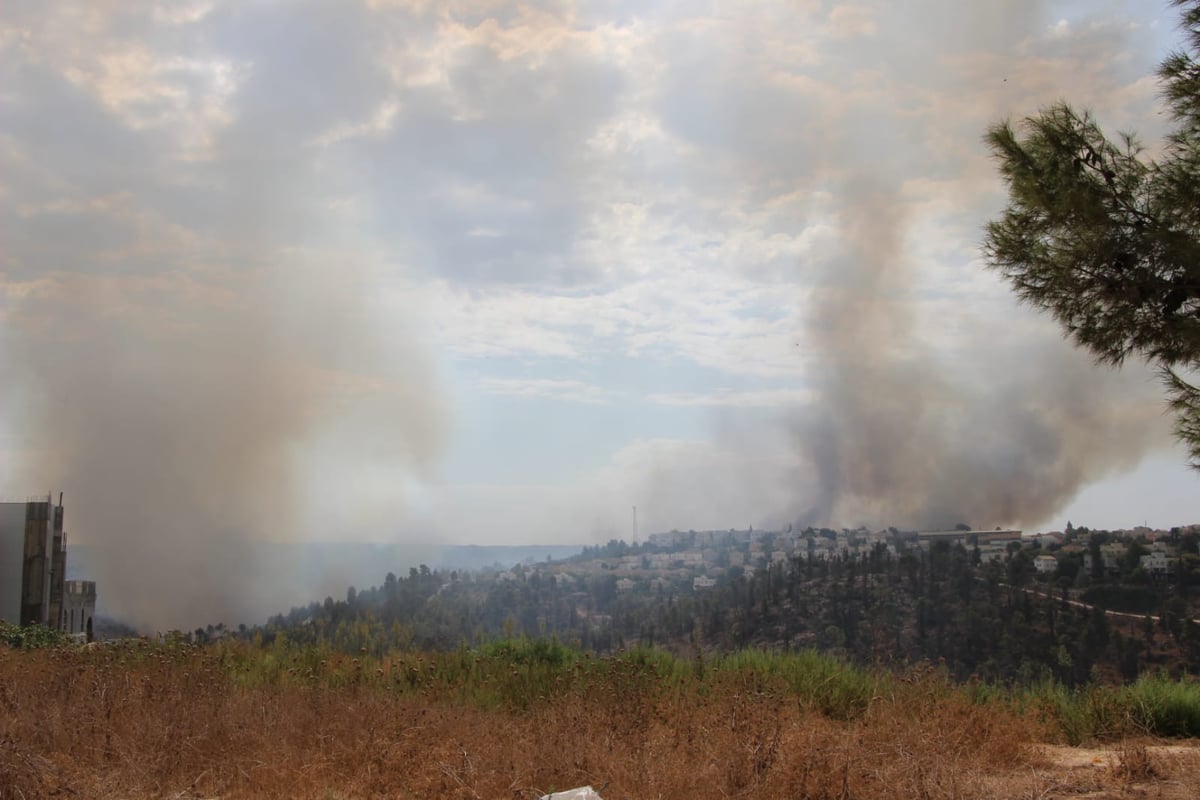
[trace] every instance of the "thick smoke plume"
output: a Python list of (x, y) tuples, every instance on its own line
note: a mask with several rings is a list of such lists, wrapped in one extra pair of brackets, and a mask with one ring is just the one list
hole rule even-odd
[(916, 313), (915, 267), (906, 251), (907, 223), (904, 201), (885, 187), (865, 181), (842, 189), (842, 250), (825, 271), (809, 315), (804, 343), (819, 364), (815, 404), (796, 422), (795, 435), (816, 474), (811, 505), (798, 511), (801, 524), (859, 524), (946, 528), (962, 522), (980, 527), (1037, 523), (1051, 516), (1087, 484), (1121, 469), (1133, 468), (1149, 449), (1164, 442), (1162, 413), (1145, 374), (1134, 366), (1121, 374), (1093, 365), (1086, 355), (1047, 335), (1005, 341), (1010, 332), (996, 321), (973, 321), (969, 308), (957, 312), (958, 355), (950, 358), (923, 342)]
[[(815, 366), (815, 402), (793, 416), (794, 440), (811, 467), (812, 488), (791, 515), (805, 524), (941, 527), (963, 522), (977, 526), (1034, 525), (1048, 520), (1089, 483), (1135, 466), (1147, 452), (1169, 442), (1162, 405), (1147, 370), (1132, 362), (1119, 372), (1096, 366), (1088, 355), (1065, 344), (1053, 323), (1011, 303), (1006, 287), (986, 284), (981, 263), (962, 260), (959, 274), (943, 274), (925, 284), (931, 270), (946, 270), (946, 238), (964, 251), (982, 239), (984, 221), (1001, 207), (1003, 186), (981, 138), (987, 126), (1006, 117), (1019, 118), (1061, 98), (1091, 109), (1115, 129), (1135, 128), (1152, 138), (1156, 117), (1145, 81), (1153, 68), (1114, 62), (1109, 54), (1131, 50), (1139, 29), (1101, 16), (1067, 20), (1063, 7), (1048, 2), (1024, 2), (929, 8), (918, 29), (879, 39), (874, 73), (861, 82), (853, 62), (834, 81), (848, 101), (831, 100), (829, 114), (800, 129), (810, 134), (805, 155), (819, 165), (822, 185), (834, 199), (835, 248), (802, 266), (804, 280), (816, 281), (798, 345)], [(910, 102), (881, 124), (874, 114), (897, 98)], [(882, 16), (879, 30), (901, 23), (897, 17)], [(900, 126), (902, 135), (889, 135), (888, 125)], [(871, 6), (886, 16), (886, 3)]]
[[(73, 563), (97, 581), (100, 610), (149, 630), (263, 620), (266, 615), (346, 588), (346, 576), (329, 564), (318, 581), (296, 557), (298, 541), (390, 540), (403, 523), (406, 493), (438, 456), (445, 426), (437, 383), (403, 287), (409, 261), (380, 246), (364, 199), (374, 174), (334, 146), (345, 121), (366, 116), (389, 81), (379, 61), (368, 56), (366, 11), (321, 5), (287, 8), (237, 3), (178, 8), (9, 5), (0, 16), (0, 69), (6, 88), (0, 109), (5, 185), (0, 191), (0, 405), (0, 479), (10, 495), (65, 491), (67, 534), (87, 552)], [(432, 546), (413, 544), (412, 561), (379, 564), (376, 579), (417, 562)]]
[[(5, 358), (10, 404), (15, 386), (24, 389), (13, 425), (23, 443), (13, 484), (67, 490), (68, 530), (88, 545), (90, 577), (99, 581), (104, 611), (149, 629), (260, 619), (267, 613), (310, 598), (324, 587), (292, 584), (297, 565), (279, 563), (285, 551), (269, 544), (300, 539), (370, 538), (401, 518), (404, 474), (436, 455), (441, 426), (427, 365), (410, 345), (385, 343), (356, 282), (355, 269), (310, 268), (297, 263), (236, 269), (212, 266), (199, 276), (182, 271), (138, 281), (136, 294), (124, 280), (118, 293), (107, 280), (65, 274), (37, 283), (32, 293), (11, 304)], [(378, 482), (381, 472), (396, 482), (368, 494), (352, 490), (356, 480)], [(319, 476), (303, 471), (307, 459), (321, 460)]]

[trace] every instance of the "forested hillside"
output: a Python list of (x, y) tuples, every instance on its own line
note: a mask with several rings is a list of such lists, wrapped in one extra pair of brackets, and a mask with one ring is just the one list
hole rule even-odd
[[(1200, 626), (1188, 619), (1186, 581), (1129, 583), (1127, 577), (1036, 580), (1028, 552), (1015, 547), (1005, 560), (981, 562), (978, 551), (942, 542), (893, 556), (881, 545), (868, 554), (822, 558), (798, 556), (755, 570), (730, 568), (711, 586), (698, 591), (689, 577), (657, 578), (625, 591), (608, 563), (640, 549), (618, 543), (584, 552), (571, 575), (560, 562), (522, 566), (500, 573), (441, 572), (422, 567), (401, 578), (389, 573), (381, 585), (296, 609), (257, 628), (238, 632), (270, 643), (280, 635), (298, 643), (323, 644), (345, 652), (369, 651), (378, 656), (393, 647), (450, 648), (511, 636), (552, 637), (584, 649), (605, 653), (635, 645), (659, 646), (694, 657), (748, 647), (793, 650), (815, 648), (867, 664), (901, 664), (927, 660), (943, 662), (954, 678), (1028, 683), (1051, 677), (1068, 685), (1133, 679), (1147, 669), (1166, 668), (1175, 675), (1200, 667)], [(1133, 597), (1142, 616), (1110, 613), (1080, 600), (1128, 602)], [(220, 626), (193, 633), (200, 641), (227, 634)]]

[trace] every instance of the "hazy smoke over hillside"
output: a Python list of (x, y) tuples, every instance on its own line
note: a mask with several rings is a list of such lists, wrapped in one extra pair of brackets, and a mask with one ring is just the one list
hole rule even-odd
[[(304, 536), (365, 538), (401, 518), (404, 470), (435, 455), (441, 427), (423, 360), (408, 348), (383, 347), (349, 270), (307, 270), (294, 266), (220, 271), (220, 282), (199, 284), (183, 273), (147, 280), (137, 296), (111, 293), (104, 281), (78, 277), (49, 280), (17, 306), (6, 354), (8, 377), (28, 389), (17, 424), (31, 445), (17, 471), (26, 486), (67, 490), (68, 526), (91, 546), (91, 577), (99, 581), (106, 611), (148, 626), (177, 626), (246, 619), (314, 597), (318, 591), (345, 592), (345, 581), (334, 575), (330, 587), (292, 585), (295, 565), (274, 563), (267, 543)], [(398, 477), (394, 485), (367, 495), (350, 489), (354, 475), (384, 468)], [(321, 459), (323, 474), (315, 477), (301, 471), (304, 458)]]
[[(101, 610), (150, 629), (253, 620), (300, 602), (345, 592), (347, 577), (328, 564), (318, 580), (285, 561), (271, 541), (387, 540), (402, 523), (411, 481), (424, 477), (441, 448), (445, 423), (438, 384), (404, 288), (406, 261), (380, 254), (360, 195), (365, 181), (357, 167), (315, 140), (342, 121), (370, 109), (384, 77), (377, 63), (341, 41), (360, 40), (362, 17), (319, 5), (294, 13), (252, 3), (178, 8), (14, 5), (0, 14), (0, 70), (7, 80), (0, 121), (6, 187), (0, 194), (0, 356), (2, 360), (0, 477), (10, 493), (65, 491), (67, 533), (89, 547), (88, 576), (97, 580)], [(431, 545), (415, 543), (412, 563), (427, 555)]]

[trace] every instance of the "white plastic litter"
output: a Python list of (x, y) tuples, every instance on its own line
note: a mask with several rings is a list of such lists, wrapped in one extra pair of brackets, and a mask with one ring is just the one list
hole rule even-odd
[(543, 795), (539, 800), (602, 800), (601, 796), (590, 786), (584, 786), (569, 790)]

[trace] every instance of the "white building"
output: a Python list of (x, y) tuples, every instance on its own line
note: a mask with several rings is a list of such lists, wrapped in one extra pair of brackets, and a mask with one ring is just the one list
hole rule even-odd
[(1170, 571), (1171, 565), (1171, 560), (1167, 553), (1160, 551), (1156, 551), (1140, 557), (1140, 566), (1149, 574), (1160, 577), (1165, 575)]
[(1121, 559), (1125, 556), (1128, 551), (1128, 544), (1121, 542), (1113, 542), (1101, 545), (1100, 549), (1104, 567), (1109, 572), (1119, 572)]
[(657, 533), (649, 535), (649, 542), (652, 546), (661, 547), (677, 547), (686, 544), (690, 544), (695, 536), (690, 532), (682, 532), (677, 530), (673, 530), (665, 533)]
[(1003, 561), (1007, 553), (1007, 549), (1005, 545), (998, 543), (997, 544), (979, 545), (980, 556), (981, 562), (997, 561)]
[(1058, 564), (1057, 560), (1054, 556), (1046, 555), (1035, 556), (1034, 563), (1035, 570), (1040, 574), (1045, 575), (1052, 575), (1058, 570)]

